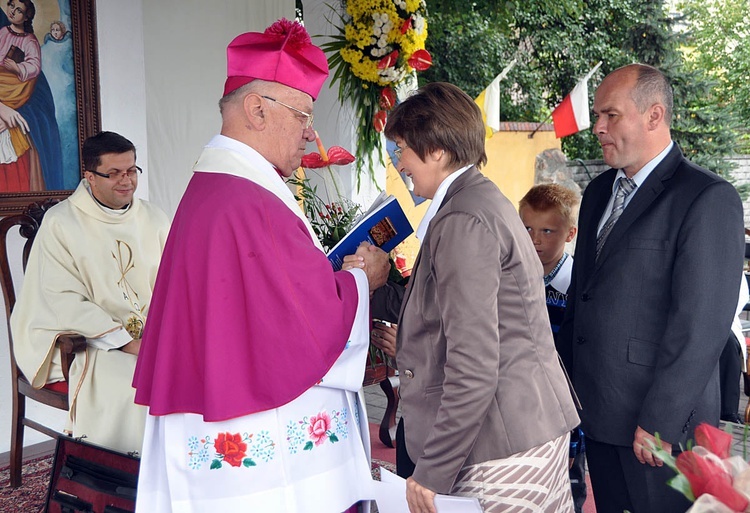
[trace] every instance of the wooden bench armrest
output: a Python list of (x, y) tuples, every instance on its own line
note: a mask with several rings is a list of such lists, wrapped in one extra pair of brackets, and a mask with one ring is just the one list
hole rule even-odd
[(60, 349), (62, 370), (65, 381), (69, 382), (69, 371), (76, 353), (84, 351), (87, 345), (85, 337), (78, 335), (60, 335), (56, 342), (57, 347)]

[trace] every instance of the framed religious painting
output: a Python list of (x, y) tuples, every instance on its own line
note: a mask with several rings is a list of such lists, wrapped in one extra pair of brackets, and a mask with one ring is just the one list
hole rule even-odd
[(51, 198), (64, 199), (75, 189), (82, 178), (81, 146), (84, 139), (100, 131), (100, 117), (94, 0), (0, 0), (0, 113), (0, 217), (21, 212), (31, 203)]

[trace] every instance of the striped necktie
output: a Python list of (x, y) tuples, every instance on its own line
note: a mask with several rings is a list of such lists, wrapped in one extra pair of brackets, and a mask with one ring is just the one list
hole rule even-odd
[(625, 177), (618, 178), (618, 186), (616, 192), (611, 214), (609, 216), (597, 238), (596, 245), (596, 258), (598, 259), (604, 244), (613, 227), (623, 212), (625, 199), (638, 187), (632, 179)]

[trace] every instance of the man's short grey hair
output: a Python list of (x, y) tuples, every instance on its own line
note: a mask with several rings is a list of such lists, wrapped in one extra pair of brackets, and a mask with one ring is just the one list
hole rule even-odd
[(269, 88), (273, 82), (257, 79), (244, 85), (222, 97), (219, 102), (220, 113), (224, 114), (225, 107), (236, 101), (241, 101), (249, 94), (253, 92), (260, 94), (270, 94)]
[(673, 91), (671, 86), (665, 75), (661, 71), (654, 67), (642, 64), (635, 64), (638, 74), (636, 79), (636, 83), (631, 94), (632, 98), (640, 113), (644, 112), (655, 103), (659, 103), (665, 106), (665, 121), (668, 127), (671, 125), (673, 113)]

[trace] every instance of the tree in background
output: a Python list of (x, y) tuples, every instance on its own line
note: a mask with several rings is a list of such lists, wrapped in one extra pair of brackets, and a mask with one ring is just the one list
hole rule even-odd
[(750, 75), (750, 3), (746, 0), (682, 0), (677, 6), (691, 22), (686, 30), (686, 45), (685, 58), (687, 67), (692, 70), (704, 70), (715, 82), (711, 92), (717, 103), (728, 107), (737, 114), (742, 123), (739, 128), (741, 134), (740, 143), (742, 153), (750, 153)]
[[(666, 15), (662, 1), (622, 0), (510, 0), (503, 2), (492, 0), (476, 0), (470, 4), (448, 0), (431, 0), (429, 4), (432, 24), (427, 46), (434, 59), (434, 66), (422, 75), (421, 81), (451, 81), (473, 96), (478, 95), (511, 59), (517, 58), (519, 62), (501, 85), (501, 120), (540, 122), (547, 118), (552, 109), (570, 92), (580, 78), (599, 60), (603, 61), (602, 69), (591, 79), (590, 95), (606, 73), (630, 62), (642, 62), (659, 67), (672, 80), (675, 90), (675, 109), (674, 136), (689, 158), (725, 176), (731, 167), (722, 158), (734, 153), (736, 137), (736, 117), (727, 103), (722, 103), (713, 93), (711, 78), (701, 67), (687, 67), (682, 53), (683, 37), (673, 30), (674, 19)], [(595, 135), (589, 130), (562, 139), (563, 149), (570, 159), (599, 159), (601, 154)]]

